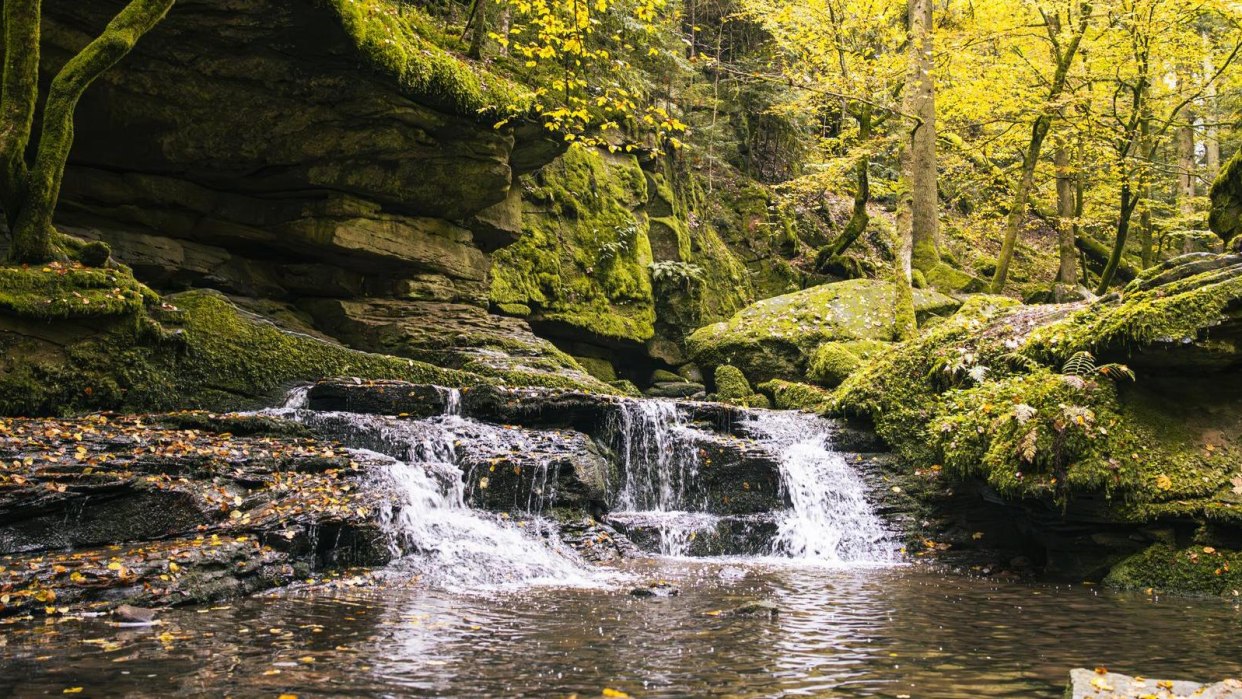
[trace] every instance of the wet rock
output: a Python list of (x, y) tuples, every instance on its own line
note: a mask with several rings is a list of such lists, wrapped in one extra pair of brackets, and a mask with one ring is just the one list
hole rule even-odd
[(1134, 677), (1108, 672), (1103, 667), (1093, 671), (1082, 667), (1070, 671), (1070, 680), (1065, 693), (1066, 699), (1137, 699), (1149, 697), (1194, 697), (1198, 699), (1242, 699), (1242, 682), (1231, 679), (1209, 684), (1178, 680), (1162, 680)]
[(780, 613), (779, 607), (775, 603), (768, 600), (759, 600), (745, 603), (737, 607), (729, 612), (731, 616), (737, 616), (761, 618), (775, 619)]
[(156, 615), (156, 610), (152, 609), (123, 604), (114, 609), (112, 613), (114, 618), (123, 623), (146, 624), (150, 624), (154, 622)]
[(314, 410), (351, 412), (380, 415), (399, 415), (417, 417), (427, 417), (444, 413), (448, 402), (449, 390), (434, 386), (394, 381), (359, 381), (344, 379), (334, 379), (319, 382), (312, 387), (307, 395), (307, 407)]
[(73, 420), (0, 420), (0, 583), (7, 592), (0, 615), (65, 607), (105, 610), (126, 604), (136, 608), (208, 601), (282, 585), (324, 567), (380, 564), (391, 556), (379, 530), (374, 503), (387, 498), (378, 480), (367, 475), (380, 464), (371, 458), (303, 437), (219, 435), (200, 430), (148, 426), (138, 417), (97, 417)]
[(667, 398), (689, 398), (699, 395), (705, 395), (705, 386), (700, 383), (679, 380), (677, 381), (664, 381), (658, 382), (644, 392), (648, 397)]
[(643, 551), (656, 554), (665, 553), (665, 539), (670, 536), (670, 531), (680, 532), (683, 539), (679, 545), (681, 549), (675, 553), (698, 557), (719, 556), (752, 556), (765, 555), (771, 552), (773, 538), (777, 532), (777, 515), (770, 513), (718, 516), (699, 513), (641, 513), (613, 513), (606, 516), (606, 522), (613, 526)]
[(637, 587), (630, 590), (629, 595), (640, 598), (661, 597), (671, 597), (680, 595), (680, 589), (665, 581), (656, 581), (642, 587)]

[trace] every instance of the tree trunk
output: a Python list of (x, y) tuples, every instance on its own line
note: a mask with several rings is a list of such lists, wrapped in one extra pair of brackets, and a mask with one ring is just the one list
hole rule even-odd
[(74, 112), (81, 96), (94, 80), (124, 57), (141, 37), (165, 16), (176, 0), (133, 0), (111, 21), (102, 34), (69, 60), (52, 81), (45, 104), (38, 148), (13, 227), (13, 242), (10, 253), (14, 261), (35, 264), (53, 259), (57, 256), (52, 219), (58, 199), (64, 169), (73, 139)]
[(832, 257), (843, 254), (865, 231), (870, 219), (866, 209), (870, 199), (870, 190), (869, 175), (870, 159), (865, 147), (866, 142), (870, 139), (872, 126), (872, 108), (868, 105), (860, 105), (855, 115), (859, 123), (859, 141), (865, 146), (855, 165), (856, 187), (852, 215), (841, 233), (833, 242), (821, 249), (817, 257), (817, 267)]
[(1025, 216), (1030, 193), (1034, 186), (1034, 173), (1043, 143), (1051, 125), (1051, 115), (1040, 115), (1032, 128), (1032, 135), (1025, 153), (1019, 182), (1006, 221), (1003, 240), (991, 286), (992, 293), (1001, 293), (1005, 285), (1015, 249), (1018, 235)]
[[(991, 287), (992, 293), (1001, 293), (1005, 285), (1021, 225), (1025, 216), (1029, 196), (1034, 186), (1034, 175), (1043, 142), (1052, 124), (1053, 112), (1046, 111), (1038, 116), (1032, 126), (1031, 137), (1024, 155), (1020, 181), (1006, 220), (1002, 245)], [(1058, 38), (1060, 23), (1054, 16), (1044, 16), (1056, 59), (1056, 69), (1045, 102), (1045, 110), (1057, 102), (1064, 88), (1069, 70), (1077, 54), (1081, 40), (1090, 22), (1092, 2), (1085, 0), (1080, 3), (1078, 23), (1068, 41), (1060, 48), (1062, 39)]]
[(1069, 145), (1062, 140), (1058, 145), (1055, 155), (1058, 222), (1057, 220), (1060, 262), (1057, 283), (1073, 287), (1078, 283), (1077, 272), (1078, 253), (1075, 243), (1078, 225), (1076, 215), (1075, 173), (1071, 164), (1071, 157)]
[[(1216, 71), (1210, 50), (1204, 50), (1203, 75), (1210, 80), (1205, 89), (1204, 100), (1205, 111), (1203, 140), (1205, 147), (1205, 180), (1210, 183), (1214, 181), (1220, 169), (1220, 144), (1218, 139), (1217, 126), (1220, 117), (1217, 93), (1216, 81), (1211, 79)], [(1205, 49), (1210, 49), (1206, 33), (1202, 36)]]
[(473, 22), (473, 28), (470, 45), (468, 51), (468, 57), (475, 59), (482, 59), (483, 50), (491, 24), (490, 17), (492, 4), (491, 0), (475, 0), (472, 16)]
[(934, 80), (933, 69), (933, 0), (909, 0), (908, 7), (911, 38), (910, 45), (911, 64), (907, 79), (907, 90), (911, 91), (910, 113), (918, 117), (920, 121), (913, 132), (910, 146), (912, 161), (910, 172), (910, 183), (912, 199), (912, 267), (925, 271), (930, 270), (940, 263), (938, 227), (939, 212)]
[[(1153, 190), (1152, 177), (1146, 173), (1140, 177), (1139, 190), (1142, 195), (1139, 226), (1141, 267), (1145, 269), (1151, 265), (1156, 256), (1154, 248), (1154, 228), (1151, 215), (1151, 203), (1153, 199)], [(1156, 149), (1152, 144), (1150, 116), (1144, 116), (1139, 125), (1139, 141), (1141, 151), (1150, 153), (1155, 158)], [(1147, 173), (1145, 168), (1142, 172)]]
[(1121, 188), (1120, 199), (1119, 218), (1116, 238), (1110, 256), (1102, 273), (1097, 288), (1096, 293), (1100, 295), (1106, 293), (1121, 262), (1128, 235), (1131, 217), (1137, 201), (1128, 182), (1124, 182)]
[(1176, 134), (1177, 156), (1177, 198), (1179, 209), (1182, 214), (1192, 214), (1194, 210), (1194, 204), (1193, 200), (1196, 194), (1195, 171), (1195, 161), (1194, 114), (1187, 113), (1185, 125), (1179, 127)]
[(4, 209), (7, 223), (11, 229), (14, 225), (24, 197), (28, 172), (25, 155), (31, 136), (38, 94), (38, 70), (40, 55), (41, 0), (4, 0), (2, 14), (4, 60), (0, 77), (0, 204)]

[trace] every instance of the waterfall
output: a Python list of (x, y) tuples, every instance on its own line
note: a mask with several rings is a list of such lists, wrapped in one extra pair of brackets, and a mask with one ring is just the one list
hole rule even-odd
[(616, 498), (618, 508), (627, 511), (675, 512), (695, 507), (694, 480), (700, 466), (698, 454), (691, 439), (695, 428), (689, 427), (673, 401), (649, 399), (621, 401), (610, 419), (610, 430), (621, 461), (622, 482)]
[(896, 548), (883, 520), (877, 515), (866, 497), (867, 486), (860, 476), (832, 446), (831, 423), (817, 417), (797, 412), (756, 411), (751, 415), (748, 427), (761, 443), (778, 455), (783, 487), (792, 506), (781, 518), (773, 545), (773, 553), (800, 559), (826, 562), (871, 563), (892, 563), (896, 561)]
[(659, 552), (667, 556), (686, 556), (696, 535), (713, 530), (718, 518), (710, 514), (692, 511), (702, 509), (703, 498), (695, 483), (701, 464), (693, 438), (697, 430), (689, 425), (674, 401), (647, 399), (621, 401), (609, 421), (609, 432), (620, 461), (622, 482), (614, 497), (618, 511), (611, 516), (614, 521), (647, 527), (657, 532)]
[[(339, 440), (382, 468), (377, 486), (391, 495), (380, 504), (380, 522), (398, 559), (393, 571), (417, 575), (423, 582), (451, 590), (470, 590), (514, 583), (571, 586), (597, 585), (605, 576), (588, 568), (575, 551), (559, 541), (551, 527), (537, 516), (526, 519), (497, 515), (469, 507), (460, 461), (460, 445), (467, 440), (487, 440), (502, 450), (520, 452), (528, 447), (521, 431), (483, 424), (451, 414), (418, 421), (363, 414), (308, 410), (288, 407), (268, 412), (303, 423), (322, 436)], [(527, 505), (536, 513), (543, 507), (540, 495), (532, 495)], [(545, 474), (538, 490), (546, 490), (548, 478)], [(299, 403), (292, 394), (286, 405)], [(461, 405), (456, 401), (447, 401), (447, 406)]]
[(309, 393), (312, 387), (311, 383), (291, 389), (287, 394), (286, 399), (282, 407), (288, 410), (304, 409), (308, 407), (309, 399)]

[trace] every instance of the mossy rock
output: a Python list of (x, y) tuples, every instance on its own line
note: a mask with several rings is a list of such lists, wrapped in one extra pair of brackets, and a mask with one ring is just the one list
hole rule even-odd
[(146, 287), (135, 280), (127, 269), (86, 268), (78, 264), (53, 263), (48, 265), (31, 267), (0, 267), (0, 312), (27, 318), (44, 320), (101, 318), (143, 314), (144, 304), (156, 302), (157, 296)]
[(776, 379), (759, 385), (759, 390), (771, 396), (774, 407), (784, 410), (800, 410), (817, 413), (824, 413), (830, 405), (831, 393), (821, 388), (803, 383), (792, 382)]
[(924, 271), (925, 283), (928, 287), (948, 293), (974, 293), (983, 291), (987, 287), (987, 283), (979, 277), (970, 274), (943, 262)]
[[(731, 364), (740, 368), (753, 383), (777, 378), (800, 381), (805, 375), (808, 358), (815, 348), (825, 342), (858, 340), (891, 341), (894, 336), (894, 288), (891, 283), (875, 280), (852, 280), (820, 286), (757, 302), (740, 311), (727, 321), (697, 329), (686, 342), (695, 363), (709, 367)], [(934, 291), (914, 290), (915, 310), (923, 320), (932, 315), (949, 315), (960, 305), (958, 301)]]
[(1149, 590), (1161, 592), (1169, 591), (1227, 596), (1231, 598), (1242, 592), (1242, 553), (1201, 545), (1178, 549), (1163, 543), (1157, 543), (1115, 565), (1103, 581), (1106, 586), (1118, 590)]
[(617, 380), (617, 375), (612, 363), (605, 359), (594, 357), (576, 357), (572, 358), (589, 374), (595, 378), (606, 383), (610, 383)]
[(62, 414), (107, 409), (140, 412), (189, 408), (220, 410), (253, 408), (276, 403), (285, 389), (295, 383), (337, 376), (352, 376), (369, 379), (397, 379), (450, 386), (470, 386), (491, 381), (466, 372), (443, 369), (418, 361), (357, 351), (305, 335), (286, 332), (261, 317), (240, 310), (221, 294), (196, 290), (165, 298), (168, 306), (155, 312), (158, 323), (140, 312), (87, 322), (71, 319), (50, 323), (0, 313), (0, 344), (5, 352), (0, 364), (0, 415)]
[(714, 373), (714, 381), (718, 400), (731, 403), (745, 403), (754, 393), (744, 374), (736, 367), (729, 365), (722, 365), (717, 367)]
[(1230, 240), (1242, 234), (1242, 150), (1239, 150), (1221, 169), (1210, 189), (1210, 208), (1208, 222), (1210, 229), (1214, 232), (1228, 245)]
[(869, 340), (845, 342), (827, 342), (816, 348), (809, 361), (807, 375), (812, 381), (829, 388), (837, 386), (847, 378), (869, 358), (889, 347), (891, 343)]
[(430, 38), (432, 20), (414, 5), (405, 3), (400, 12), (390, 0), (328, 0), (324, 4), (335, 13), (349, 38), (374, 69), (396, 81), (412, 96), (459, 115), (494, 119), (500, 114), (526, 111), (532, 103), (532, 96), (529, 90), (489, 71), (481, 64), (471, 64), (438, 46)]

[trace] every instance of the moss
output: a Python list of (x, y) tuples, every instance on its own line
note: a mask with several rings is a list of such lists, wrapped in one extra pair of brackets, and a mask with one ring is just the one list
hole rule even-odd
[(1209, 194), (1211, 203), (1208, 220), (1209, 227), (1227, 243), (1233, 238), (1242, 235), (1242, 150), (1239, 150), (1221, 169), (1211, 187)]
[(646, 179), (633, 156), (608, 156), (597, 150), (574, 145), (560, 159), (529, 180), (523, 235), (516, 243), (495, 253), (489, 299), (500, 307), (519, 305), (531, 308), (530, 316), (582, 329), (601, 338), (642, 343), (654, 335), (655, 310), (652, 288), (647, 269), (653, 258), (644, 220), (633, 210), (647, 200)]
[(1170, 591), (1233, 596), (1242, 592), (1242, 553), (1217, 549), (1210, 546), (1196, 546), (1180, 549), (1159, 542), (1115, 565), (1103, 582), (1112, 589), (1131, 590)]
[(1089, 350), (1101, 355), (1110, 352), (1125, 352), (1134, 348), (1157, 343), (1178, 344), (1202, 340), (1211, 328), (1236, 315), (1242, 304), (1242, 277), (1226, 269), (1201, 273), (1153, 289), (1127, 292), (1119, 302), (1094, 304), (1059, 321), (1039, 328), (1028, 337), (1023, 349), (1030, 355), (1050, 359), (1065, 359), (1078, 351)]
[(609, 385), (618, 391), (622, 395), (633, 397), (642, 397), (642, 392), (633, 383), (627, 380), (623, 379), (609, 382)]
[(523, 111), (531, 105), (531, 96), (525, 89), (437, 46), (430, 38), (432, 22), (415, 6), (390, 0), (326, 0), (327, 6), (336, 13), (347, 35), (376, 70), (396, 80), (413, 95), (465, 116), (494, 115), (504, 112)]
[(743, 403), (755, 393), (743, 373), (738, 369), (730, 365), (721, 365), (716, 368), (714, 374), (714, 380), (717, 396), (722, 402)]
[[(936, 465), (958, 480), (979, 478), (1007, 498), (1067, 501), (1081, 494), (1104, 495), (1118, 519), (1140, 522), (1166, 517), (1242, 521), (1242, 514), (1227, 495), (1239, 450), (1226, 435), (1236, 431), (1229, 418), (1236, 409), (1220, 402), (1222, 377), (1206, 377), (1204, 387), (1195, 390), (1191, 378), (1180, 378), (1172, 388), (1141, 377), (1138, 384), (1119, 386), (1102, 375), (1083, 377), (1061, 375), (1061, 361), (1038, 360), (1039, 354), (1022, 354), (1021, 331), (1035, 326), (1032, 337), (1067, 323), (1066, 310), (1057, 307), (1003, 308), (1011, 302), (981, 297), (924, 335), (879, 355), (854, 372), (833, 394), (832, 410), (874, 419), (879, 434), (905, 457), (913, 468), (929, 469)], [(1118, 312), (1113, 306), (1091, 311), (1091, 318)], [(1070, 313), (1068, 323), (1075, 324), (1081, 319)]]
[(160, 312), (160, 324), (139, 322), (144, 315), (117, 316), (104, 323), (88, 326), (66, 322), (40, 327), (24, 327), (22, 319), (0, 319), (5, 353), (0, 370), (0, 414), (53, 414), (105, 409), (147, 411), (180, 408), (230, 409), (256, 407), (274, 402), (286, 387), (297, 382), (335, 376), (399, 379), (452, 386), (488, 383), (488, 379), (461, 371), (446, 370), (417, 361), (356, 351), (307, 336), (284, 332), (263, 319), (241, 311), (221, 295), (210, 292), (189, 292), (166, 299), (177, 308)]
[(0, 312), (35, 319), (98, 318), (142, 314), (145, 304), (157, 301), (157, 296), (146, 287), (135, 280), (130, 272), (124, 268), (116, 269), (87, 268), (77, 264), (53, 263), (45, 266), (25, 267), (0, 267)]
[(616, 372), (613, 366), (608, 360), (594, 357), (574, 357), (575, 361), (586, 370), (586, 372), (597, 379), (606, 383), (610, 383), (617, 380)]
[(815, 350), (810, 359), (807, 374), (808, 378), (824, 386), (835, 387), (843, 381), (862, 364), (862, 359), (856, 354), (846, 347), (844, 343), (834, 342), (829, 342), (821, 345)]
[[(698, 329), (687, 340), (687, 346), (695, 362), (708, 367), (730, 364), (739, 366), (751, 381), (764, 381), (774, 378), (797, 380), (805, 375), (807, 360), (815, 348), (824, 342), (858, 340), (889, 341), (894, 335), (893, 284), (874, 280), (851, 280), (817, 287), (760, 301), (745, 308), (726, 321)], [(914, 294), (916, 310), (923, 316), (940, 313), (949, 314), (959, 305), (957, 301), (935, 292), (918, 290)]]
[(773, 380), (762, 384), (758, 387), (763, 392), (772, 396), (772, 402), (776, 408), (788, 410), (801, 410), (818, 413), (824, 413), (830, 404), (831, 393), (821, 388), (802, 383), (779, 380)]

